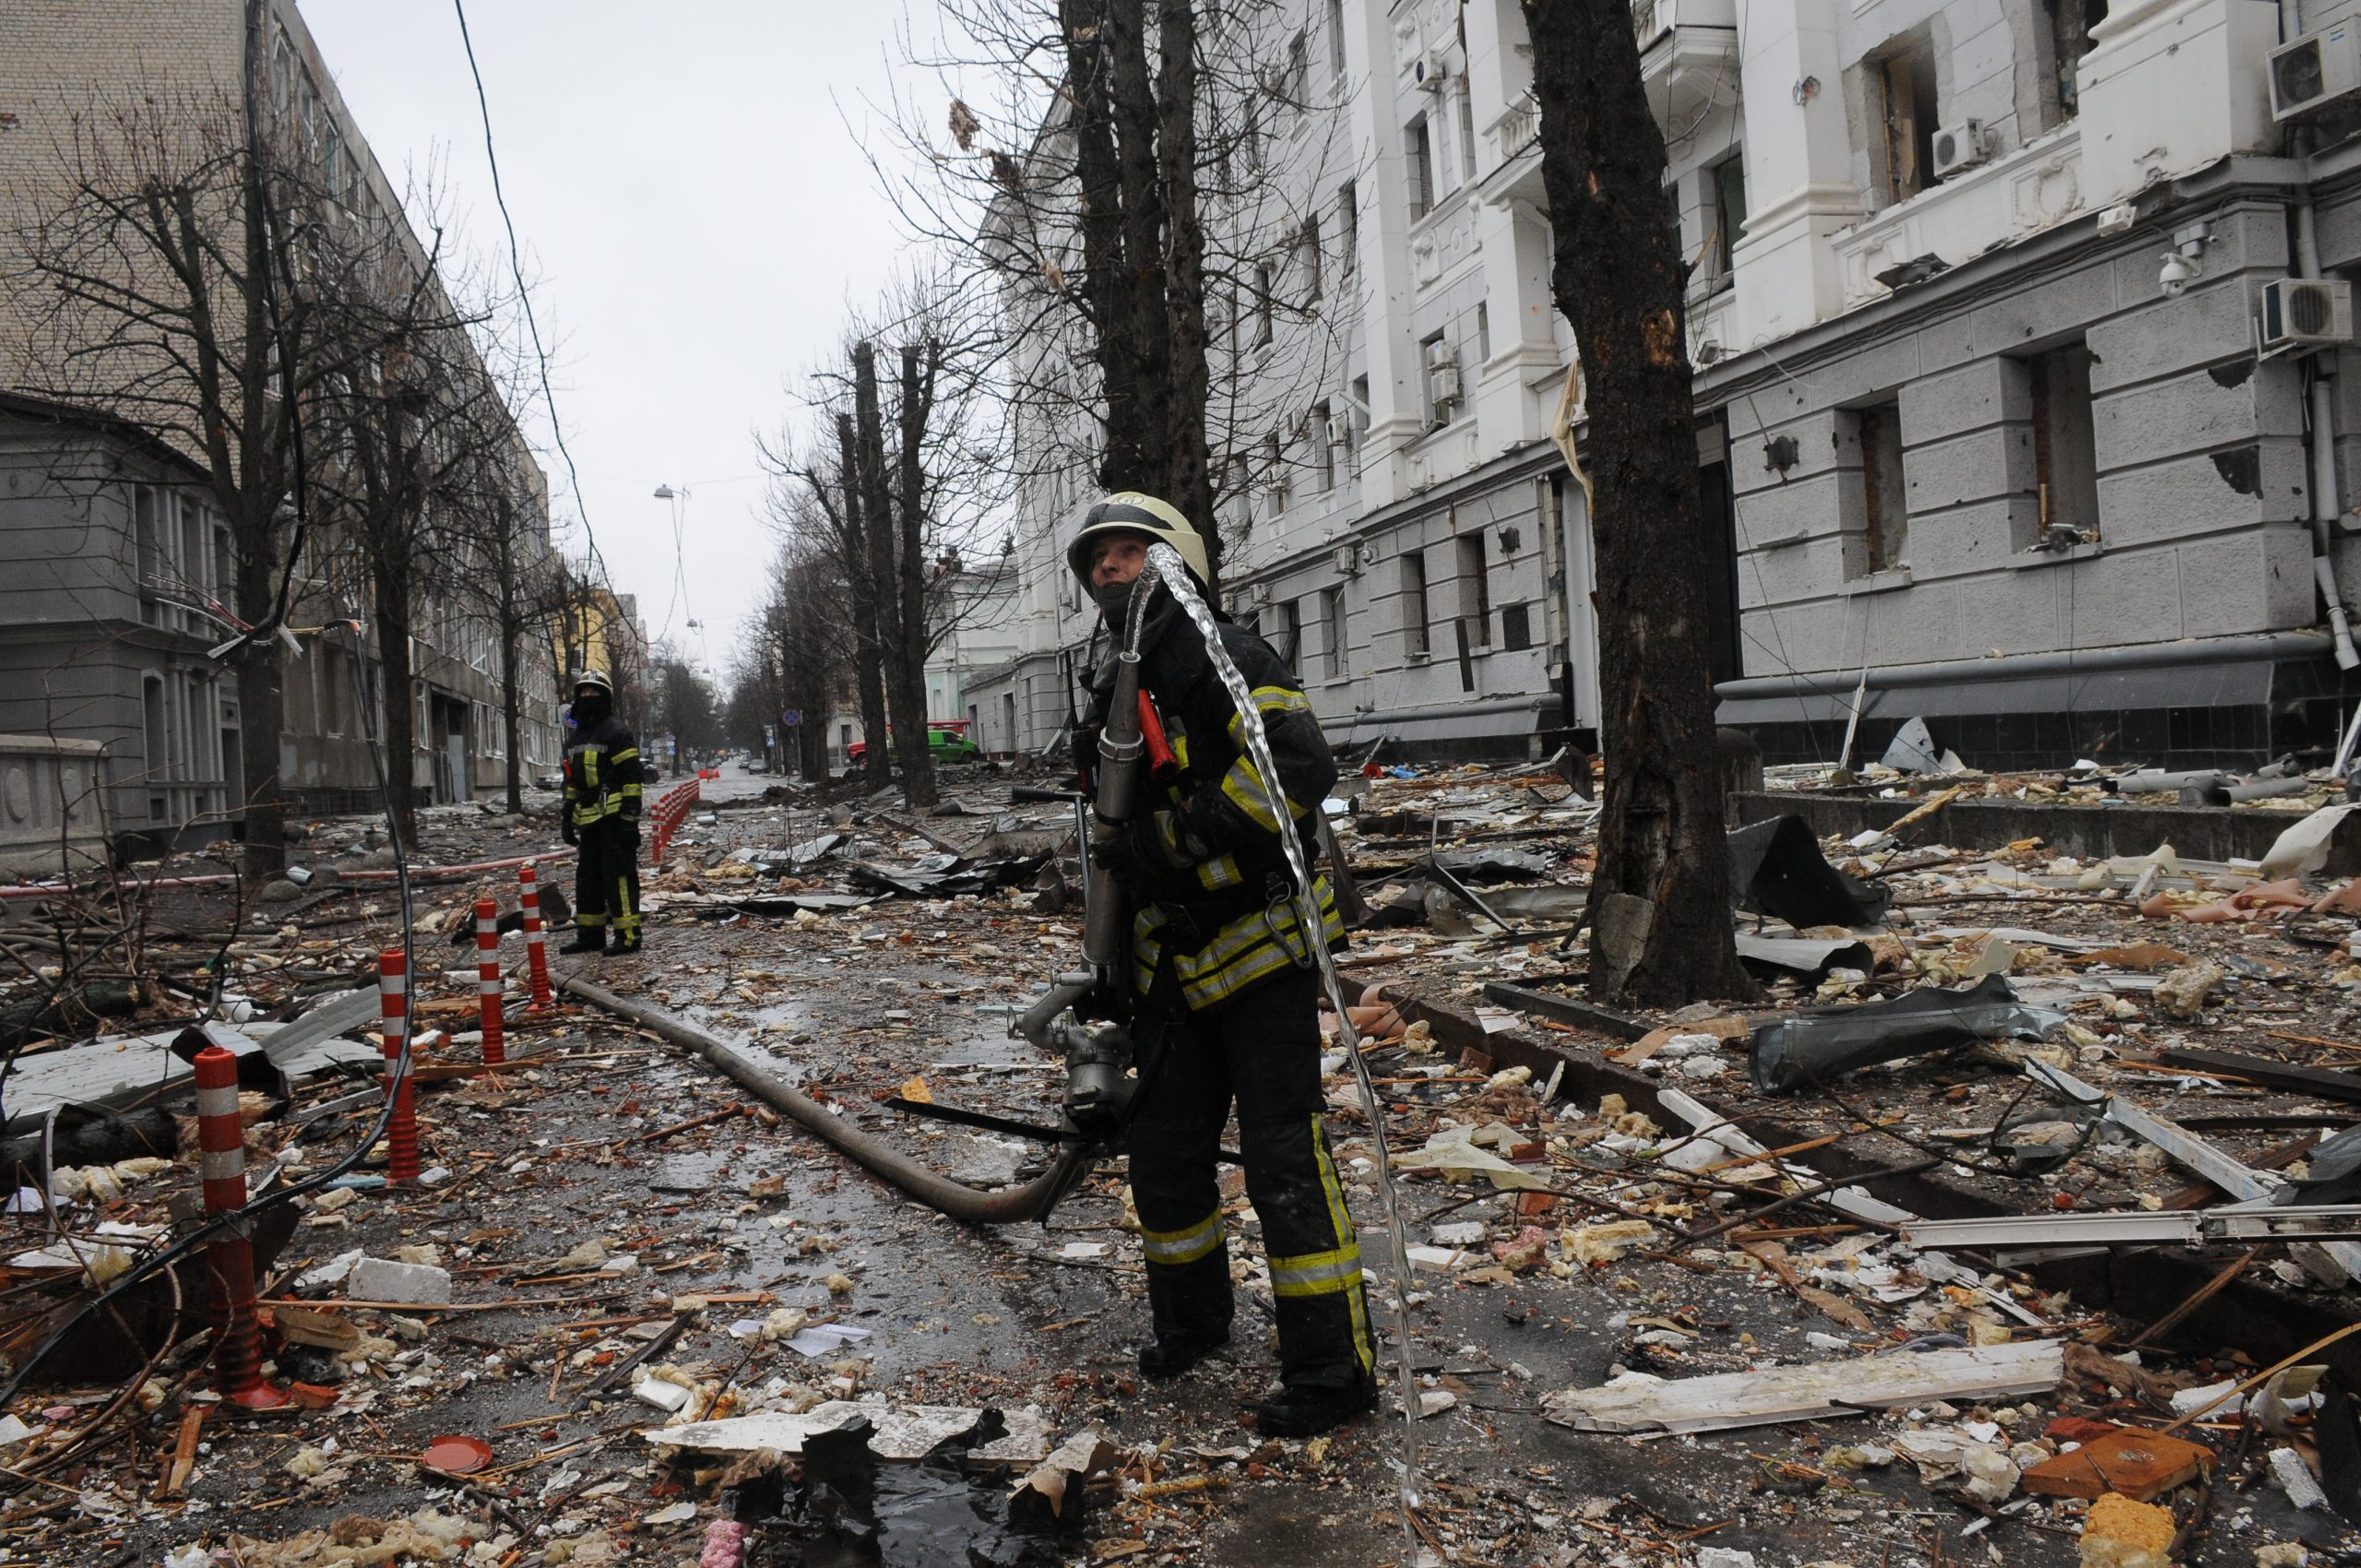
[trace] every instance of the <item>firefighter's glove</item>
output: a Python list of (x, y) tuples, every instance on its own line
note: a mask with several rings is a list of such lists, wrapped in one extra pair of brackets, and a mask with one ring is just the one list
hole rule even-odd
[(635, 859), (640, 843), (640, 828), (637, 817), (619, 816), (616, 820), (618, 833), (632, 856)]
[(1154, 900), (1172, 901), (1201, 894), (1203, 889), (1194, 870), (1195, 859), (1175, 813), (1165, 811), (1137, 818), (1119, 833), (1093, 845), (1093, 858), (1136, 895)]
[(573, 819), (570, 809), (562, 814), (561, 832), (562, 842), (569, 846), (578, 846), (580, 839), (579, 830)]

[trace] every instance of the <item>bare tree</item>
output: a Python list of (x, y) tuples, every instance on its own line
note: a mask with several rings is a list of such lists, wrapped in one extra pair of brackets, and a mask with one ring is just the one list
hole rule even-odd
[(339, 258), (321, 244), (324, 226), (343, 210), (306, 162), (272, 136), (249, 137), (239, 102), (226, 94), (175, 93), (160, 87), (113, 101), (93, 99), (41, 182), (46, 196), (17, 240), (21, 261), (6, 280), (29, 330), (27, 376), (33, 390), (65, 402), (99, 409), (154, 432), (205, 467), (213, 497), (229, 521), (234, 553), (233, 615), (255, 632), (235, 649), (245, 784), (245, 867), (251, 875), (275, 872), (283, 861), (283, 808), (279, 764), (284, 713), (282, 624), (291, 587), (290, 500), (302, 503), (302, 416), (351, 363), (354, 350), (322, 274)]
[(1590, 911), (1592, 992), (1660, 1006), (1752, 992), (1734, 951), (1721, 790), (1714, 757), (1706, 599), (1707, 552), (1693, 432), (1692, 381), (1682, 321), (1684, 267), (1662, 216), (1665, 145), (1644, 91), (1626, 0), (1524, 0), (1534, 52), (1544, 180), (1552, 215), (1555, 301), (1573, 325), (1585, 385), (1601, 641), (1602, 737), (1607, 773)]

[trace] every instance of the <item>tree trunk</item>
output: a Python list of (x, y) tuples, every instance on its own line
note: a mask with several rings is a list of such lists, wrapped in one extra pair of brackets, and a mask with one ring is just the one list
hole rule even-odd
[(1193, 6), (1171, 0), (1160, 11), (1157, 80), (1157, 148), (1161, 206), (1167, 232), (1163, 273), (1169, 343), (1169, 392), (1166, 400), (1167, 432), (1163, 445), (1169, 469), (1163, 496), (1196, 525), (1205, 543), (1213, 603), (1219, 603), (1222, 543), (1216, 519), (1206, 426), (1209, 378), (1204, 268), (1204, 241), (1198, 210), (1196, 111), (1198, 95), (1197, 41)]
[(408, 596), (405, 587), (382, 571), (373, 574), (373, 628), (378, 646), (384, 719), (383, 740), (390, 796), (402, 837), (407, 846), (416, 843), (415, 791), (414, 788), (416, 730), (409, 632), (409, 620)]
[(1735, 954), (1711, 695), (1705, 540), (1682, 313), (1684, 267), (1663, 218), (1664, 143), (1644, 93), (1628, 0), (1524, 0), (1533, 46), (1544, 182), (1553, 226), (1553, 296), (1574, 327), (1585, 392), (1601, 643), (1602, 739), (1607, 772), (1592, 896), (1590, 986), (1593, 995), (1659, 1006), (1752, 993)]
[(521, 653), (519, 634), (513, 625), (503, 624), (501, 650), (506, 802), (510, 814), (523, 814), (522, 790), (523, 786), (519, 708), (521, 701)]
[(903, 635), (894, 651), (903, 693), (915, 721), (904, 718), (896, 749), (902, 769), (905, 802), (911, 807), (932, 806), (939, 798), (931, 748), (925, 671), (931, 637), (926, 596), (928, 572), (922, 536), (926, 496), (923, 455), (940, 359), (939, 344), (902, 348), (897, 422), (898, 619)]
[(253, 644), (243, 650), (237, 668), (241, 756), (244, 790), (243, 873), (255, 882), (278, 875), (285, 864), (284, 813), (279, 767), (284, 723), (284, 662), (282, 646), (275, 638)]
[(852, 608), (856, 692), (864, 739), (863, 778), (872, 790), (891, 784), (884, 680), (884, 644), (876, 611), (876, 594), (872, 578), (858, 429), (851, 414), (838, 415), (842, 500), (839, 548)]
[[(901, 766), (907, 792), (926, 765), (927, 723), (922, 679), (914, 691), (904, 640), (914, 635), (923, 641), (923, 623), (914, 628), (904, 625), (896, 558), (897, 529), (886, 457), (882, 405), (872, 344), (858, 343), (853, 350), (859, 469), (873, 611), (888, 707), (891, 752)], [(871, 782), (881, 787), (892, 780), (885, 744), (872, 741), (866, 754), (872, 765)]]

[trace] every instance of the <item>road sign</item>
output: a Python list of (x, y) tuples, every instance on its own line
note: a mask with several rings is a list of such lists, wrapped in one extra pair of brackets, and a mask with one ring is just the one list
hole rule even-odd
[(800, 726), (801, 719), (800, 710), (790, 708), (782, 711), (782, 721), (788, 727), (792, 728)]
[(765, 729), (765, 747), (774, 746), (777, 742), (776, 727), (766, 722)]

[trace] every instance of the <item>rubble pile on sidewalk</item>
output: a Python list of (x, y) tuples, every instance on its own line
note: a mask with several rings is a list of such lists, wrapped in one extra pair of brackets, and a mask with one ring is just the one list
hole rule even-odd
[[(2328, 1562), (2355, 1549), (2361, 1462), (2347, 1372), (2361, 1246), (2310, 1212), (2352, 1200), (2346, 1063), (2361, 1053), (2356, 917), (2300, 833), (2284, 866), (1944, 845), (1940, 815), (1856, 846), (1777, 824), (1734, 840), (1739, 925), (1761, 996), (1655, 1016), (1597, 1007), (1579, 981), (1594, 805), (1556, 766), (1382, 770), (1341, 782), (1331, 815), (1371, 914), (1345, 959), (1409, 1226), (1418, 1505), (1402, 1509), (1394, 1303), (1371, 1133), (1330, 1017), (1330, 1122), (1383, 1335), (1386, 1417), (1308, 1443), (1261, 1439), (1246, 1414), (1275, 1372), (1267, 1277), (1241, 1174), (1223, 1168), (1240, 1332), (1225, 1357), (1169, 1385), (1136, 1376), (1145, 1311), (1121, 1159), (1106, 1164), (1044, 1224), (973, 1231), (904, 1202), (672, 1047), (594, 1012), (511, 1019), (508, 1069), (472, 1066), (473, 954), (445, 944), (479, 893), (513, 891), (513, 869), (421, 889), (421, 1186), (345, 1185), (283, 1205), (262, 1250), (267, 1367), (295, 1406), (249, 1418), (209, 1396), (204, 1320), (162, 1301), (113, 1337), (122, 1360), (55, 1352), (0, 1419), (0, 1562), (551, 1564), (990, 1562), (1813, 1565)], [(932, 815), (793, 789), (692, 816), (648, 880), (649, 951), (586, 971), (745, 1041), (841, 1117), (979, 1188), (1022, 1182), (1047, 1165), (1052, 1143), (911, 1115), (911, 1100), (1037, 1124), (1055, 1121), (1061, 1070), (1007, 1037), (1009, 1017), (1080, 949), (1072, 809), (976, 783)], [(390, 890), (364, 884), (310, 916), (252, 909), (230, 946), (221, 895), (156, 907), (191, 945), (144, 950), (140, 1012), (105, 1021), (117, 1117), (59, 1115), (44, 1198), (36, 1146), (8, 1240), (12, 1359), (101, 1277), (184, 1224), (196, 1181), (168, 1016), (217, 950), (254, 1043), (248, 1154), (257, 1184), (299, 1180), (341, 1157), (376, 1115), (373, 992), (349, 991), (390, 936)], [(462, 866), (540, 850), (547, 826), (453, 813), (421, 857)], [(18, 1056), (4, 1099), (15, 1134), (43, 1066), (95, 1049), (69, 1039)], [(120, 1153), (107, 1140), (146, 1108), (167, 1111), (164, 1146)], [(336, 1024), (300, 1050), (274, 1050), (274, 1025), (302, 1006)], [(2266, 1314), (2292, 1359), (2220, 1326)], [(366, 843), (358, 819), (318, 836)]]

